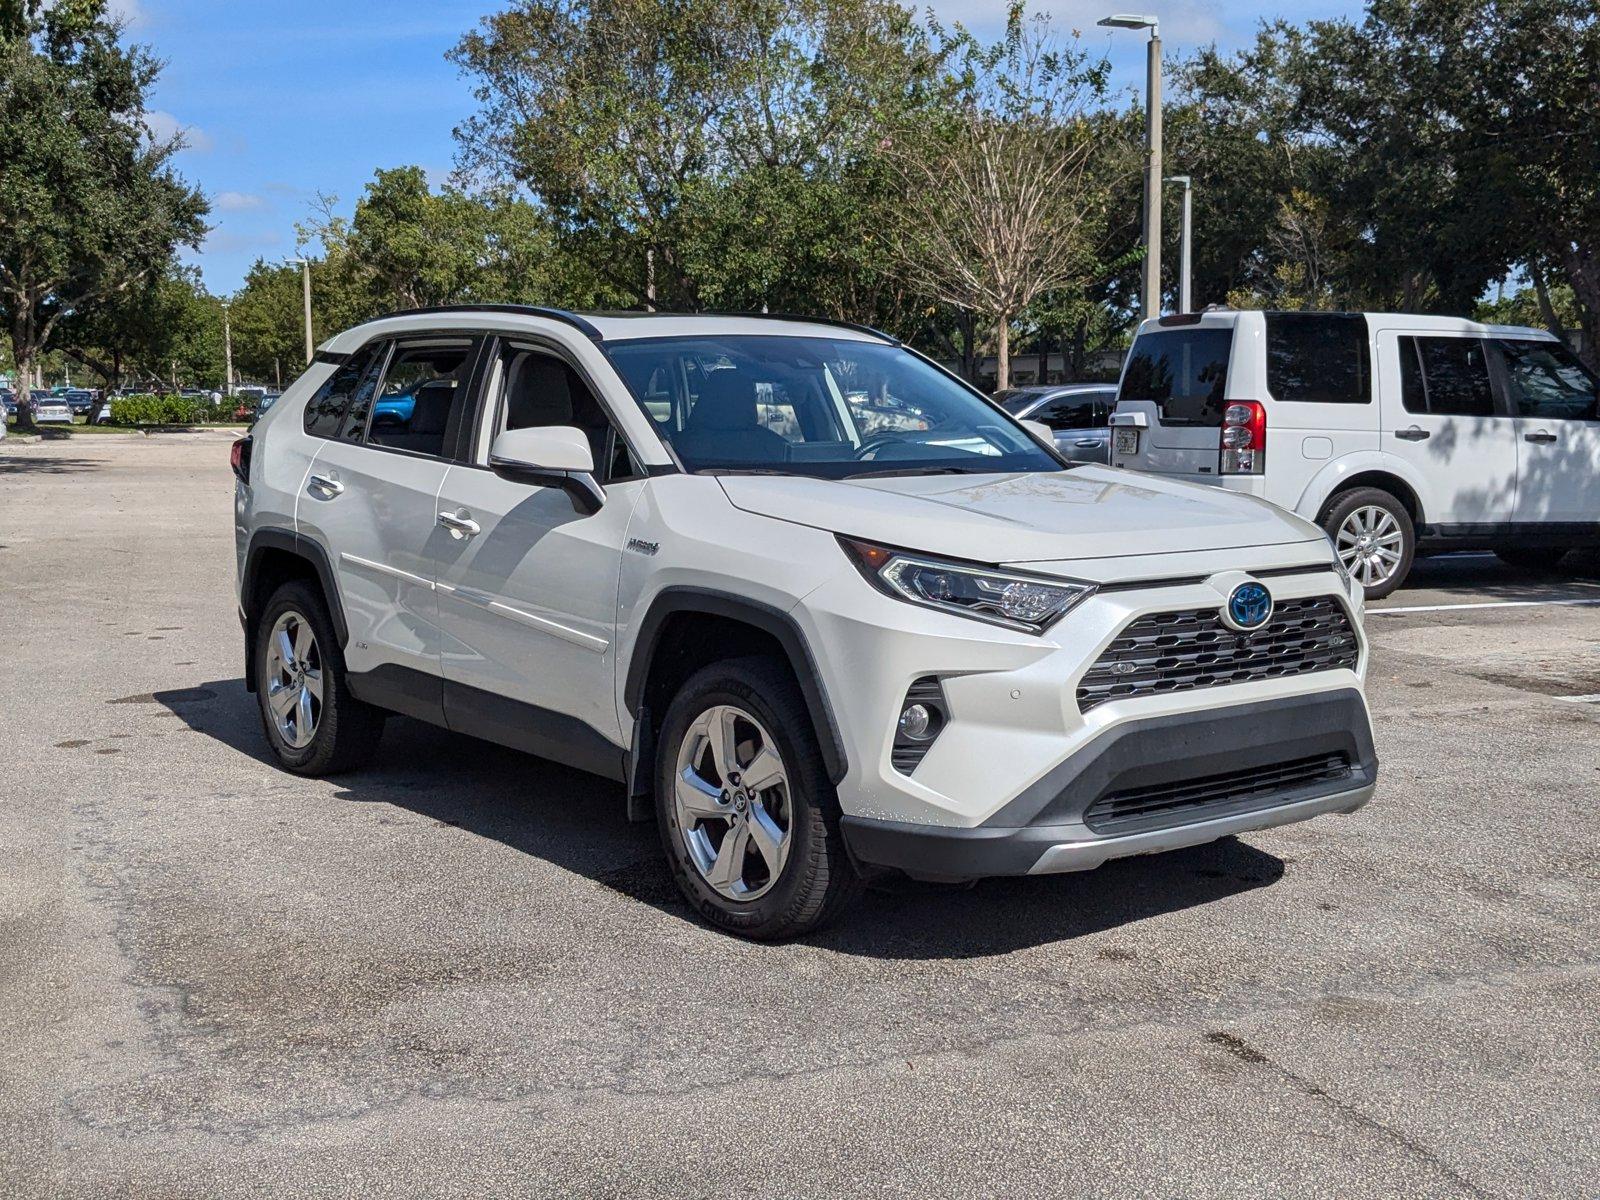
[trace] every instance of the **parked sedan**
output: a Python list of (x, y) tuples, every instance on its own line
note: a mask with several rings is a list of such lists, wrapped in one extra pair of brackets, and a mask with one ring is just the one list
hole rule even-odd
[(71, 425), (73, 416), (72, 410), (65, 396), (58, 396), (42, 391), (33, 391), (31, 395), (33, 420), (37, 424), (53, 423)]
[(94, 393), (87, 389), (71, 389), (58, 396), (67, 403), (73, 415), (85, 416), (92, 410), (95, 399)]
[(997, 393), (994, 399), (1016, 418), (1041, 422), (1051, 429), (1057, 451), (1073, 461), (1109, 462), (1109, 415), (1116, 402), (1116, 386), (1112, 384), (1065, 384), (1016, 388)]

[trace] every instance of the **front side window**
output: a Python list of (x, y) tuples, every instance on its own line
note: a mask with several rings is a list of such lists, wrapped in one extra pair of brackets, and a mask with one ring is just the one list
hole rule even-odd
[(363, 348), (340, 364), (306, 404), (303, 418), (305, 433), (323, 438), (338, 438), (347, 423), (346, 419), (359, 394), (369, 395), (382, 364), (384, 344)]
[(1487, 358), (1487, 344), (1483, 339), (1468, 337), (1403, 337), (1398, 340), (1401, 358), (1402, 404), (1408, 412), (1441, 415), (1488, 417), (1495, 413), (1491, 378)]
[(1157, 405), (1163, 425), (1217, 427), (1222, 424), (1224, 394), (1233, 338), (1232, 328), (1191, 328), (1180, 330), (1160, 330), (1139, 335), (1131, 348), (1118, 393), (1118, 401), (1152, 401)]
[(874, 474), (979, 473), (1063, 470), (1063, 466), (999, 409), (930, 364), (900, 347), (877, 342), (797, 336), (738, 335), (639, 339), (608, 344), (608, 354), (634, 396), (689, 471), (790, 473), (835, 479)]
[(1361, 404), (1370, 402), (1368, 334), (1365, 317), (1355, 314), (1303, 313), (1269, 313), (1266, 317), (1266, 352), (1268, 389), (1275, 400), (1293, 402)]
[(1033, 414), (1033, 418), (1043, 423), (1055, 431), (1092, 429), (1106, 424), (1106, 407), (1104, 401), (1095, 393), (1079, 393), (1063, 396), (1047, 401)]
[(497, 433), (523, 428), (557, 426), (576, 427), (584, 432), (590, 444), (597, 475), (602, 483), (624, 479), (638, 474), (625, 442), (582, 377), (568, 362), (535, 347), (509, 344), (501, 349), (497, 374), (498, 391), (491, 409), (490, 445)]
[(475, 342), (465, 337), (397, 342), (371, 411), (368, 444), (436, 457), (444, 457), (448, 448), (453, 451), (464, 407)]
[(1513, 414), (1548, 420), (1598, 420), (1596, 377), (1560, 342), (1531, 339), (1503, 339), (1497, 342), (1505, 363), (1508, 388)]

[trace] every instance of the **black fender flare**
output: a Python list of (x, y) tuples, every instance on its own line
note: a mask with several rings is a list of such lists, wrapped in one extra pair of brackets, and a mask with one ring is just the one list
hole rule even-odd
[(643, 706), (644, 689), (666, 619), (679, 612), (703, 613), (740, 621), (771, 635), (779, 643), (798, 682), (814, 727), (829, 778), (837, 785), (847, 773), (848, 760), (834, 712), (810, 647), (799, 625), (787, 612), (756, 600), (726, 592), (690, 586), (670, 586), (655, 595), (639, 626), (624, 684), (623, 699), (629, 714), (637, 719)]
[(260, 615), (250, 601), (255, 596), (259, 571), (264, 551), (270, 549), (284, 551), (307, 562), (314, 570), (320, 583), (340, 647), (344, 648), (349, 642), (349, 631), (332, 564), (327, 552), (318, 542), (287, 528), (268, 526), (257, 529), (252, 535), (246, 553), (240, 588), (241, 619), (244, 627), (246, 664), (245, 681), (248, 690), (255, 690), (251, 661)]

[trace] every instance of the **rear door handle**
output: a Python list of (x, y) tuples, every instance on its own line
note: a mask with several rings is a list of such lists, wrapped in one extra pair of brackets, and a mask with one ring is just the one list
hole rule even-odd
[(308, 478), (308, 486), (326, 492), (329, 498), (333, 498), (343, 494), (346, 490), (344, 485), (336, 479), (314, 474)]
[(1074, 446), (1080, 448), (1095, 448), (1104, 443), (1099, 439), (1081, 439), (1074, 442)]
[(1524, 440), (1530, 443), (1553, 443), (1559, 440), (1556, 435), (1544, 430), (1528, 433), (1524, 435)]
[(1396, 430), (1394, 436), (1400, 440), (1415, 441), (1426, 440), (1431, 436), (1431, 432), (1416, 426), (1412, 426), (1406, 429)]
[(471, 538), (481, 532), (481, 526), (465, 514), (465, 510), (458, 515), (440, 511), (437, 515), (437, 523), (448, 530), (455, 537), (459, 539)]

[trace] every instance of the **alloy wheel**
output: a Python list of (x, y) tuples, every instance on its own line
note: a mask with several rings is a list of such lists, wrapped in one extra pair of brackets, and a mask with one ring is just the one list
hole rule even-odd
[(716, 705), (702, 712), (690, 725), (680, 744), (675, 775), (674, 804), (680, 837), (691, 861), (704, 881), (721, 896), (734, 901), (751, 901), (766, 893), (781, 876), (792, 842), (792, 811), (788, 774), (773, 738), (755, 717), (736, 705)]
[(1378, 505), (1357, 507), (1346, 516), (1336, 532), (1336, 550), (1345, 567), (1356, 580), (1368, 588), (1379, 586), (1393, 577), (1400, 568), (1403, 555), (1403, 531), (1393, 514)]
[(313, 740), (323, 707), (324, 683), (322, 657), (312, 627), (304, 615), (292, 609), (279, 616), (268, 638), (264, 680), (267, 704), (279, 736), (292, 749), (303, 749)]

